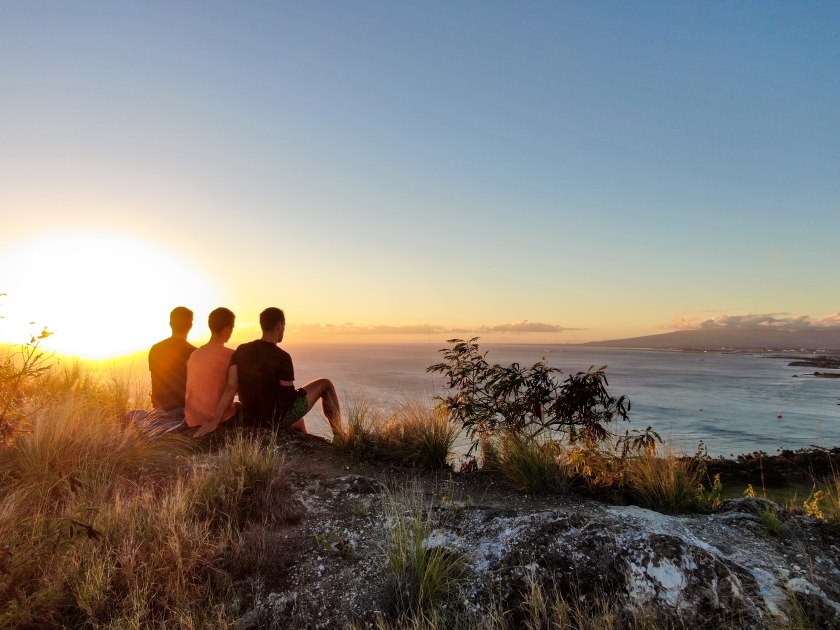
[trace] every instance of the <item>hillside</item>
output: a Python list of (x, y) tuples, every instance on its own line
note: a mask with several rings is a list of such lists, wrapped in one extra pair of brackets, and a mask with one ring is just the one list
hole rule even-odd
[(603, 347), (671, 349), (677, 350), (692, 349), (710, 350), (731, 349), (761, 349), (784, 350), (840, 350), (840, 329), (824, 329), (786, 330), (770, 328), (722, 328), (677, 331), (669, 333), (587, 343), (582, 345)]

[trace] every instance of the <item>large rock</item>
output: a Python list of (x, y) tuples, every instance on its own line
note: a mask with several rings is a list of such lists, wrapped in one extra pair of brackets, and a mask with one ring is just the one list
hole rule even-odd
[[(673, 620), (691, 628), (737, 627), (773, 628), (788, 621), (807, 621), (807, 627), (840, 628), (840, 537), (836, 528), (807, 517), (791, 515), (769, 501), (758, 499), (730, 500), (712, 514), (669, 516), (633, 506), (613, 506), (572, 495), (535, 498), (510, 490), (502, 491), (489, 480), (447, 481), (444, 501), (435, 479), (425, 480), (426, 497), (436, 496), (431, 518), (434, 525), (427, 544), (446, 548), (460, 555), (468, 566), (462, 606), (479, 617), (493, 605), (516, 611), (531, 579), (585, 602), (594, 596), (609, 599), (625, 611), (642, 611)], [(412, 483), (410, 475), (391, 470), (353, 474), (349, 466), (334, 478), (310, 469), (290, 474), (290, 500), (298, 502), (305, 515), (300, 524), (273, 534), (284, 546), (287, 577), (273, 584), (259, 576), (245, 583), (241, 592), (254, 594), (241, 621), (240, 628), (348, 628), (353, 620), (367, 624), (389, 608), (389, 580), (384, 561), (386, 521), (382, 507), (382, 487)], [(782, 525), (771, 529), (760, 516), (770, 511)], [(480, 494), (480, 501), (451, 499)]]
[[(715, 515), (668, 516), (633, 506), (615, 507), (579, 500), (569, 509), (553, 509), (524, 514), (477, 509), (452, 543), (468, 560), (477, 586), (488, 583), (481, 576), (494, 576), (494, 582), (507, 606), (515, 606), (529, 577), (545, 584), (554, 584), (577, 597), (597, 596), (613, 598), (629, 609), (651, 610), (683, 622), (688, 627), (718, 627), (725, 620), (737, 619), (749, 627), (766, 628), (786, 619), (790, 610), (798, 607), (801, 613), (819, 617), (822, 627), (838, 627), (840, 558), (835, 531), (809, 518), (789, 516), (768, 500), (746, 499), (727, 502)], [(775, 510), (784, 523), (780, 535), (772, 535), (757, 515), (764, 509)], [(487, 587), (475, 586), (472, 599), (481, 600)]]

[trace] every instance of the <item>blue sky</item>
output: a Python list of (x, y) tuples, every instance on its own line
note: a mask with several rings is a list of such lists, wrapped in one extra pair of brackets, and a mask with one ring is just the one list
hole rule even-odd
[(168, 249), (201, 269), (225, 302), (251, 320), (266, 303), (281, 304), (299, 324), (490, 326), (526, 320), (582, 330), (555, 334), (556, 341), (647, 334), (677, 317), (783, 312), (820, 318), (840, 310), (840, 5), (834, 2), (644, 3), (9, 3), (0, 5), (0, 254), (48, 232), (94, 231), (135, 236)]

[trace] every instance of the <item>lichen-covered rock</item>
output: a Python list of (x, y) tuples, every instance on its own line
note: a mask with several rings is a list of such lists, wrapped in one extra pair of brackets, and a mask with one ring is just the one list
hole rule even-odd
[[(819, 606), (821, 623), (828, 627), (838, 626), (840, 559), (833, 532), (809, 518), (788, 516), (783, 536), (770, 535), (755, 514), (772, 503), (752, 498), (729, 502), (714, 515), (668, 516), (633, 506), (608, 506), (578, 499), (567, 509), (554, 509), (516, 515), (477, 509), (455, 545), (469, 562), (475, 576), (491, 575), (506, 604), (510, 607), (525, 589), (525, 577), (555, 584), (581, 598), (591, 595), (615, 597), (627, 608), (653, 609), (666, 617), (676, 618), (688, 627), (717, 627), (723, 620), (736, 618), (744, 625), (759, 628), (769, 627), (784, 620), (795, 596), (808, 595), (807, 603), (797, 597), (796, 606)], [(473, 596), (481, 598), (481, 587)]]

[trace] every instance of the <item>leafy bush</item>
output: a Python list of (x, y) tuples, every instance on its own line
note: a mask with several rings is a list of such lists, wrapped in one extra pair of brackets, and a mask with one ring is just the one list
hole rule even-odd
[(446, 361), (430, 366), (427, 371), (444, 374), (449, 394), (441, 398), (443, 406), (456, 422), (463, 426), (472, 442), (471, 453), (485, 436), (492, 436), (504, 431), (532, 438), (542, 434), (561, 434), (572, 444), (580, 442), (596, 444), (613, 439), (622, 452), (654, 448), (659, 436), (648, 427), (647, 431), (620, 434), (611, 430), (611, 423), (617, 419), (628, 421), (629, 401), (625, 396), (615, 397), (609, 395), (606, 388), (608, 384), (604, 367), (570, 375), (560, 382), (557, 377), (562, 371), (539, 362), (526, 369), (515, 363), (506, 367), (486, 362), (486, 355), (479, 352), (477, 337), (467, 341), (451, 339), (452, 348), (441, 350)]

